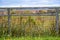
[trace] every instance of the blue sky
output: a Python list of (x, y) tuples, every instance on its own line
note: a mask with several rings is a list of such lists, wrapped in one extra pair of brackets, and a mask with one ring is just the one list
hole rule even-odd
[(35, 6), (60, 6), (60, 0), (0, 0), (0, 8), (1, 6), (5, 7), (3, 6), (11, 7), (9, 6), (14, 7), (21, 7), (19, 6), (24, 7), (27, 6), (25, 7), (32, 6), (30, 7)]

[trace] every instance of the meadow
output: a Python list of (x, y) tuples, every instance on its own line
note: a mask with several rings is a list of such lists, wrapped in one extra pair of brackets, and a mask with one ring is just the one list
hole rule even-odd
[(3, 38), (5, 37), (1, 38), (0, 39), (1, 40), (60, 40), (60, 37), (11, 37)]

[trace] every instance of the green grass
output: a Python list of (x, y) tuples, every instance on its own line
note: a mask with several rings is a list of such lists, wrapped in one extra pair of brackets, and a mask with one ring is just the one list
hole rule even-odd
[(4, 40), (4, 38), (0, 38), (0, 40)]
[(5, 38), (0, 38), (0, 40), (60, 40), (60, 37), (9, 37), (11, 38), (6, 37), (8, 38), (3, 39)]

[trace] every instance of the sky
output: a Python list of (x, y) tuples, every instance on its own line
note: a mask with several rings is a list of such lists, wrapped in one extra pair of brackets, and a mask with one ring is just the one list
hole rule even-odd
[(31, 7), (38, 6), (36, 7), (45, 6), (60, 6), (60, 0), (0, 0), (0, 7)]

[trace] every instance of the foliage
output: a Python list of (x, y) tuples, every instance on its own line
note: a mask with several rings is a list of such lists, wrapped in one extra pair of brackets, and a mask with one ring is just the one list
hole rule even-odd
[[(55, 16), (10, 16), (10, 29), (8, 25), (8, 17), (7, 16), (4, 16), (4, 17), (0, 17), (0, 20), (1, 22), (0, 22), (0, 37), (2, 37), (2, 36), (7, 36), (9, 33), (10, 32), (11, 35), (12, 37), (21, 37), (21, 36), (32, 36), (34, 37), (37, 36), (38, 37), (38, 36), (55, 36), (56, 35), (55, 24), (56, 24), (56, 21), (55, 18), (56, 18)], [(32, 13), (28, 11), (25, 11), (25, 13)], [(12, 14), (15, 14), (14, 11), (12, 11)], [(11, 30), (9, 31), (9, 30)], [(11, 31), (11, 32), (10, 31)]]

